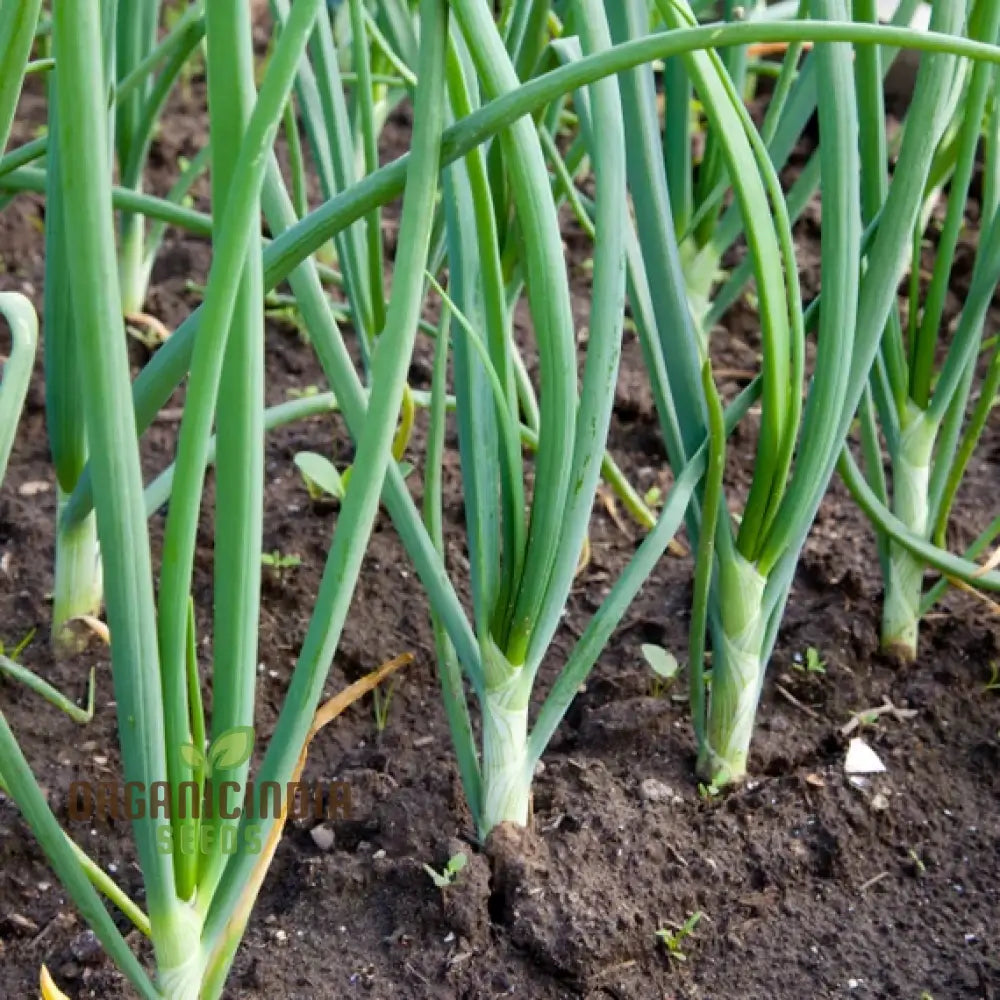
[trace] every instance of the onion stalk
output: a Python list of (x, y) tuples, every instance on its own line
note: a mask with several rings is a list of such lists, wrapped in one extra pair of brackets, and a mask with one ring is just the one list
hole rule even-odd
[[(859, 120), (872, 112), (857, 95), (850, 47), (823, 43), (817, 31), (813, 48), (820, 127), (820, 185), (823, 196), (821, 283), (817, 360), (801, 416), (796, 402), (802, 393), (805, 325), (790, 247), (789, 215), (761, 134), (753, 127), (720, 64), (711, 56), (689, 55), (684, 62), (710, 124), (721, 137), (757, 283), (762, 326), (764, 395), (753, 481), (737, 528), (724, 501), (718, 513), (703, 506), (713, 484), (707, 483), (687, 523), (696, 540), (706, 524), (715, 534), (714, 546), (698, 545), (700, 562), (710, 559), (715, 571), (699, 566), (699, 577), (712, 583), (697, 591), (694, 622), (707, 621), (713, 653), (710, 689), (692, 696), (701, 778), (719, 788), (745, 776), (756, 706), (798, 557), (861, 397), (893, 303), (892, 292), (905, 266), (911, 231), (921, 209), (926, 179), (930, 176), (938, 134), (951, 111), (947, 86), (956, 62), (945, 54), (926, 58), (912, 105), (923, 129), (905, 135), (896, 172), (862, 275), (862, 251)], [(646, 330), (668, 452), (675, 471), (683, 466), (691, 444), (703, 437), (714, 389), (698, 397), (696, 371), (701, 343), (685, 291), (682, 257), (670, 219), (667, 171), (657, 152), (658, 135), (649, 76), (636, 70), (626, 87), (626, 115), (631, 114), (630, 181), (637, 210), (637, 229), (652, 296)], [(619, 40), (645, 35), (643, 4), (623, 3), (613, 21)], [(673, 31), (695, 23), (684, 3), (659, 0), (657, 10)], [(841, 0), (825, 0), (808, 4), (810, 16), (844, 22), (848, 13)], [(692, 627), (690, 658), (694, 678), (701, 675), (704, 643), (700, 627)], [(954, 10), (936, 17), (931, 30), (960, 33), (964, 12)]]
[[(1000, 224), (996, 194), (999, 89), (995, 69), (985, 63), (959, 64), (940, 84), (950, 99), (950, 116), (937, 125), (934, 164), (912, 236), (911, 267), (905, 326), (897, 306), (891, 312), (872, 377), (869, 404), (861, 408), (864, 475), (882, 511), (892, 513), (911, 535), (944, 549), (953, 504), (996, 397), (1000, 374), (995, 346), (977, 387), (977, 373), (985, 347), (987, 310), (1000, 278)], [(925, 611), (924, 576), (928, 563), (874, 520), (885, 587), (881, 647), (899, 659), (912, 662), (918, 655), (919, 621)], [(985, 195), (971, 285), (951, 334), (943, 331), (945, 303), (958, 242), (964, 225), (966, 204), (980, 147), (984, 149)], [(864, 162), (867, 213), (870, 220), (883, 210), (887, 195), (884, 122), (875, 118)], [(968, 37), (992, 44), (1000, 42), (1000, 10), (993, 3), (967, 3)], [(920, 279), (922, 250), (934, 206), (945, 200), (945, 214), (926, 293)], [(871, 80), (877, 67), (865, 66), (869, 102), (876, 114), (882, 107)], [(912, 106), (903, 131), (927, 129), (927, 120)], [(891, 474), (891, 487), (884, 477), (882, 439)], [(857, 493), (857, 476), (848, 470), (847, 483)], [(876, 12), (871, 0), (862, 5), (871, 20)]]

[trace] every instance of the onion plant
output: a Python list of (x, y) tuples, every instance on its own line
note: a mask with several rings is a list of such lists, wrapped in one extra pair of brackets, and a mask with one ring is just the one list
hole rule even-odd
[[(49, 200), (46, 216), (47, 253), (46, 258), (46, 337), (48, 422), (60, 505), (72, 490), (87, 458), (82, 415), (79, 404), (78, 375), (75, 364), (66, 277), (66, 257), (62, 242), (60, 201), (58, 197)], [(101, 598), (100, 569), (94, 519), (90, 516), (58, 536), (56, 561), (57, 567), (54, 597), (54, 635), (60, 635), (66, 622), (80, 614), (97, 614)], [(22, 75), (30, 54), (41, 4), (20, 4), (8, 0), (0, 10), (0, 114), (0, 152), (5, 147), (21, 87)], [(54, 163), (58, 161), (54, 143), (49, 155)], [(56, 353), (61, 357), (57, 364), (50, 361)], [(12, 436), (15, 421), (7, 425)]]
[[(912, 259), (904, 312), (894, 303), (860, 414), (866, 480), (883, 511), (890, 511), (914, 535), (944, 549), (952, 505), (1000, 389), (1000, 353), (985, 341), (987, 312), (1000, 280), (1000, 228), (997, 145), (1000, 134), (1000, 92), (994, 67), (982, 63), (970, 65), (957, 64), (941, 85), (950, 98), (952, 118), (939, 137), (923, 210), (912, 234)], [(885, 585), (881, 640), (883, 648), (903, 661), (917, 656), (919, 619), (927, 607), (922, 583), (928, 563), (877, 525), (879, 553)], [(888, 191), (885, 120), (882, 110), (877, 51), (868, 51), (858, 63), (870, 114), (863, 159), (866, 223), (875, 220), (883, 210)], [(966, 229), (966, 210), (979, 150), (984, 150), (984, 183), (977, 245), (970, 288), (954, 321), (944, 314), (958, 243)], [(999, 41), (1000, 9), (990, 2), (969, 3), (967, 36), (991, 43)], [(938, 229), (928, 283), (922, 277), (924, 250), (931, 238), (931, 227)], [(906, 132), (928, 127), (916, 108), (911, 110), (903, 127)], [(846, 481), (856, 489), (859, 472), (850, 455), (844, 455)], [(935, 208), (943, 203), (944, 217), (939, 227), (930, 221)], [(977, 541), (976, 552), (985, 547), (996, 533), (995, 527)], [(883, 440), (891, 476), (891, 490), (883, 469)], [(874, 17), (874, 3), (863, 4)]]
[[(375, 18), (362, 3), (352, 1), (341, 6), (332, 31), (321, 19), (310, 46), (310, 60), (301, 67), (296, 87), (299, 107), (324, 194), (328, 197), (352, 184), (358, 175), (372, 172), (378, 163), (376, 140), (388, 114), (413, 87), (416, 79), (411, 68), (416, 42), (411, 5), (400, 0), (382, 4)], [(374, 334), (381, 324), (384, 242), (378, 207), (366, 213), (364, 223), (342, 229), (335, 240), (343, 274), (342, 286), (366, 365)], [(649, 529), (656, 518), (607, 452), (602, 463), (602, 476), (637, 522)], [(516, 352), (511, 359), (524, 416), (522, 435), (530, 448), (537, 444), (537, 401), (522, 357)], [(506, 244), (500, 249), (514, 273), (506, 281), (507, 300), (516, 300), (524, 280), (519, 261), (508, 253)], [(443, 208), (439, 204), (430, 270), (439, 266), (445, 252)], [(293, 190), (305, 190), (303, 156), (290, 155)], [(289, 9), (286, 0), (272, 0), (271, 11), (280, 26)], [(297, 143), (294, 117), (288, 117), (285, 124), (293, 152)], [(546, 152), (551, 162), (555, 142), (540, 126), (542, 138), (550, 140)], [(297, 215), (305, 214), (304, 200), (295, 198)], [(498, 219), (507, 214), (507, 207), (497, 207)], [(349, 75), (340, 70), (342, 62), (352, 67)], [(565, 198), (566, 190), (558, 189), (558, 200)]]
[[(684, 56), (685, 70), (724, 149), (727, 175), (741, 216), (758, 297), (762, 339), (761, 404), (756, 461), (749, 493), (737, 517), (724, 496), (721, 465), (707, 480), (687, 521), (699, 551), (690, 652), (691, 698), (701, 777), (719, 787), (744, 776), (756, 707), (799, 554), (865, 388), (905, 265), (940, 135), (951, 113), (950, 89), (957, 60), (945, 54), (928, 55), (921, 66), (911, 112), (920, 127), (907, 130), (876, 228), (863, 253), (859, 138), (882, 109), (869, 106), (856, 82), (852, 51), (849, 46), (820, 44), (818, 36), (814, 50), (820, 134), (820, 188), (822, 196), (821, 299), (818, 303), (816, 362), (802, 406), (806, 328), (786, 204), (762, 136), (750, 121), (721, 61), (711, 53)], [(679, 470), (702, 435), (716, 402), (697, 391), (701, 344), (685, 289), (682, 257), (673, 223), (669, 178), (663, 162), (650, 71), (636, 70), (623, 84), (630, 148), (630, 180), (649, 298), (645, 340), (671, 464)], [(637, 0), (617, 6), (611, 23), (620, 39), (643, 37), (648, 30), (646, 5)], [(680, 0), (657, 0), (657, 9), (670, 31), (693, 25), (692, 11)], [(966, 21), (963, 5), (935, 8), (932, 30), (960, 34)], [(815, 0), (806, 11), (816, 19), (848, 20), (849, 10), (840, 0)], [(710, 687), (703, 668), (706, 622), (713, 646)]]
[[(148, 155), (166, 101), (201, 39), (204, 30), (201, 1), (188, 3), (179, 18), (174, 21), (166, 40), (173, 44), (162, 45), (159, 37), (163, 0), (137, 0), (117, 4), (113, 39), (110, 44), (116, 87), (136, 73), (138, 78), (121, 99), (116, 101), (114, 123), (114, 142), (120, 186), (141, 193)], [(150, 322), (142, 315), (151, 272), (158, 246), (157, 231), (147, 234), (142, 213), (121, 211), (119, 221), (119, 269), (123, 313), (137, 322)], [(182, 183), (188, 187), (204, 163), (196, 161), (193, 170), (189, 169)], [(155, 60), (158, 73), (143, 72)], [(178, 199), (184, 193), (171, 192)]]
[[(66, 500), (75, 487), (88, 458), (84, 390), (79, 374), (80, 347), (77, 320), (70, 285), (71, 253), (67, 236), (61, 178), (61, 151), (57, 133), (58, 109), (57, 85), (58, 68), (50, 74), (49, 136), (46, 179), (44, 314), (45, 328), (44, 347), (47, 432), (56, 479), (57, 505), (57, 526)], [(80, 635), (71, 628), (71, 623), (81, 617), (98, 615), (103, 601), (102, 566), (99, 550), (96, 518), (91, 514), (80, 522), (56, 531), (51, 637), (56, 651), (76, 650), (81, 644)]]
[[(198, 4), (192, 5), (161, 48), (157, 40), (160, 3), (119, 4), (107, 2), (100, 5), (102, 20), (102, 63), (106, 80), (124, 84), (114, 106), (113, 133), (121, 184), (132, 192), (140, 192), (146, 159), (159, 114), (173, 82), (201, 35)], [(79, 338), (69, 283), (69, 262), (60, 170), (61, 154), (58, 139), (57, 69), (50, 79), (49, 134), (47, 145), (46, 197), (45, 354), (47, 424), (57, 481), (58, 511), (75, 486), (87, 459), (85, 416), (78, 364)], [(73, 647), (77, 641), (66, 624), (81, 615), (97, 615), (102, 601), (102, 571), (94, 518), (57, 530), (52, 635), (57, 648)], [(149, 245), (144, 240), (143, 215), (125, 210), (120, 219), (119, 266), (123, 313), (132, 316), (140, 312), (162, 227), (154, 227)], [(148, 73), (162, 61), (166, 64), (154, 81)]]
[[(723, 160), (711, 129), (704, 137), (705, 154), (697, 154), (693, 139), (692, 84), (682, 59), (667, 60), (663, 69), (664, 112), (663, 149), (671, 205), (693, 316), (705, 336), (739, 297), (752, 277), (752, 262), (747, 257), (727, 275), (720, 266), (724, 256), (743, 234), (741, 213), (735, 203), (724, 207), (727, 184)], [(816, 60), (802, 40), (789, 45), (769, 95), (761, 135), (776, 170), (783, 169), (816, 109)], [(793, 223), (797, 221), (819, 188), (819, 150), (813, 152), (786, 195), (788, 214)], [(773, 5), (737, 8), (727, 3), (725, 14), (731, 18), (737, 10), (742, 20), (806, 17), (809, 11), (808, 0)], [(923, 20), (921, 0), (903, 0), (892, 5), (892, 24), (903, 25)], [(726, 50), (738, 53), (731, 62), (725, 62), (738, 91), (746, 97), (754, 93), (746, 83), (748, 60), (739, 54), (754, 48)], [(882, 73), (888, 72), (900, 50), (884, 46), (879, 49)], [(778, 52), (782, 43), (762, 43), (755, 47)], [(704, 17), (703, 5), (692, 4), (692, 12)]]
[[(56, 135), (67, 247), (75, 263), (70, 273), (98, 529), (104, 558), (114, 686), (125, 780), (149, 790), (156, 781), (168, 781), (174, 805), (184, 782), (205, 783), (194, 754), (207, 731), (215, 738), (252, 726), (256, 654), (263, 437), (261, 300), (247, 295), (261, 279), (260, 194), (272, 144), (321, 1), (295, 3), (255, 99), (249, 5), (211, 5), (206, 17), (211, 124), (226, 131), (215, 169), (230, 183), (216, 190), (213, 263), (206, 292), (203, 334), (195, 345), (178, 445), (173, 501), (167, 519), (158, 598), (155, 594), (116, 267), (101, 21), (91, 4), (68, 0), (53, 11), (53, 45), (58, 66)], [(220, 832), (232, 821), (147, 810), (133, 825), (149, 916), (136, 921), (152, 939), (157, 973), (152, 979), (133, 955), (91, 884), (117, 902), (122, 895), (94, 872), (61, 830), (6, 722), (0, 715), (0, 779), (17, 802), (71, 896), (141, 996), (171, 998), (218, 997), (286, 815), (261, 817), (257, 838), (247, 837), (248, 820), (243, 819), (236, 853), (225, 853)], [(299, 776), (307, 742), (334, 711), (316, 713), (376, 513), (417, 324), (435, 200), (443, 112), (446, 9), (442, 0), (424, 0), (421, 6), (420, 81), (415, 108), (415, 138), (402, 222), (402, 254), (372, 370), (369, 418), (359, 430), (358, 467), (345, 498), (309, 629), (275, 733), (262, 762), (257, 782), (276, 781), (284, 788)], [(216, 550), (230, 561), (215, 577), (213, 703), (210, 725), (203, 718), (189, 594), (206, 453), (213, 419), (229, 447), (240, 446), (239, 462), (218, 463), (218, 495), (247, 494), (214, 525)], [(170, 846), (191, 841), (207, 848), (189, 855)], [(245, 775), (245, 764), (230, 773)]]
[[(152, 81), (147, 77), (141, 86), (134, 89), (115, 109), (114, 141), (121, 185), (133, 190), (141, 190), (146, 157), (156, 121), (155, 106), (151, 108), (152, 114), (147, 114), (147, 104), (153, 89)], [(132, 3), (117, 5), (113, 48), (115, 81), (119, 79), (140, 62), (156, 45), (160, 16), (161, 0), (137, 0)], [(144, 218), (140, 215), (123, 212), (120, 222), (119, 244), (120, 280), (123, 310), (127, 314), (139, 313), (143, 308), (149, 272), (144, 273)], [(165, 98), (167, 88), (160, 88)]]
[[(541, 386), (539, 445), (528, 521), (524, 514), (526, 491), (518, 427), (518, 408), (495, 215), (484, 152), (478, 150), (448, 170), (445, 180), (449, 280), (461, 329), (454, 337), (455, 386), (478, 657), (465, 666), (482, 714), (482, 755), (476, 755), (468, 726), (456, 727), (457, 705), (449, 711), (466, 789), (481, 835), (503, 821), (526, 823), (536, 754), (529, 740), (528, 713), (532, 685), (566, 600), (583, 545), (613, 403), (623, 321), (625, 184), (622, 125), (616, 83), (606, 80), (593, 88), (594, 107), (606, 141), (595, 155), (598, 222), (589, 346), (581, 391), (577, 387), (576, 342), (558, 222), (541, 144), (530, 120), (523, 119), (499, 137), (498, 148), (521, 228), (528, 297), (539, 355)], [(453, 4), (458, 26), (449, 63), (449, 91), (455, 116), (467, 114), (479, 99), (478, 89), (494, 96), (517, 87), (516, 70), (486, 3), (475, 0)], [(588, 46), (609, 45), (600, 3), (581, 4)], [(446, 698), (455, 697), (459, 688), (447, 658), (442, 665)], [(557, 706), (551, 704), (536, 727), (544, 733)]]

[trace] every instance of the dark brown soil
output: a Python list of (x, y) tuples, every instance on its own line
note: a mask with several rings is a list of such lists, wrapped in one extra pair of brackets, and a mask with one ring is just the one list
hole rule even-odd
[[(691, 568), (687, 559), (666, 558), (632, 607), (550, 747), (535, 785), (533, 832), (499, 830), (481, 850), (465, 810), (438, 693), (425, 600), (390, 523), (383, 518), (374, 537), (329, 683), (329, 693), (404, 650), (417, 657), (402, 678), (380, 737), (368, 701), (325, 730), (312, 747), (306, 777), (350, 781), (355, 815), (330, 824), (334, 840), (323, 850), (306, 823), (289, 829), (268, 876), (229, 984), (232, 998), (527, 998), (890, 998), (1000, 998), (996, 931), (1000, 909), (1000, 697), (984, 690), (997, 654), (996, 622), (973, 598), (953, 594), (926, 622), (918, 664), (897, 669), (877, 656), (880, 584), (871, 533), (839, 484), (834, 484), (804, 553), (761, 706), (750, 783), (736, 792), (706, 801), (695, 785), (688, 708), (671, 693), (651, 698), (639, 645), (653, 641), (680, 652), (685, 649)], [(47, 651), (55, 495), (45, 436), (43, 381), (39, 367), (0, 500), (0, 638), (9, 645), (37, 627), (23, 661), (71, 695), (83, 695), (88, 665), (98, 666), (98, 708), (93, 722), (81, 728), (16, 683), (0, 683), (1, 706), (62, 819), (70, 781), (117, 774), (115, 720), (107, 658), (95, 648), (75, 662), (54, 664)], [(301, 566), (267, 577), (260, 627), (259, 743), (269, 737), (305, 629), (336, 517), (335, 507), (310, 503), (291, 461), (307, 447), (349, 462), (350, 444), (339, 420), (318, 418), (274, 434), (268, 441), (265, 549), (301, 556)], [(0, 798), (0, 996), (33, 996), (43, 961), (73, 997), (121, 997), (129, 993), (68, 903), (13, 804)], [(628, 337), (612, 436), (613, 453), (641, 489), (669, 479), (637, 343)], [(618, 524), (600, 502), (594, 513), (592, 561), (580, 578), (541, 685), (541, 694), (636, 544), (639, 531)], [(1, 287), (41, 296), (40, 202), (23, 196), (0, 215)], [(196, 304), (185, 282), (203, 280), (209, 259), (206, 244), (171, 233), (157, 267), (148, 308), (173, 326)], [(993, 423), (969, 476), (956, 516), (958, 540), (968, 540), (993, 512), (1000, 461), (1000, 427)], [(293, 329), (274, 326), (268, 336), (269, 402), (323, 380), (310, 350)], [(888, 772), (860, 789), (844, 778), (845, 722), (886, 700), (917, 714), (902, 721), (886, 714), (863, 733), (885, 762)], [(74, 828), (72, 834), (141, 901), (141, 882), (127, 828)], [(162, 190), (176, 156), (195, 150), (200, 127), (196, 106), (170, 118), (154, 153), (151, 188)], [(751, 316), (740, 314), (717, 342), (719, 367), (752, 369), (757, 345)], [(196, 582), (201, 636), (210, 635), (211, 509), (205, 515)], [(177, 423), (163, 417), (145, 438), (145, 460), (151, 473), (170, 460)], [(683, 962), (667, 955), (655, 932), (703, 913)], [(447, 467), (446, 527), (460, 557), (463, 517), (457, 468)], [(745, 484), (754, 446), (752, 428), (734, 438), (730, 480), (736, 490)], [(470, 857), (452, 889), (437, 890), (421, 866), (441, 866), (460, 849)], [(815, 289), (815, 225), (800, 227), (804, 286)], [(826, 674), (806, 674), (795, 667), (809, 646), (826, 660)], [(585, 268), (572, 268), (579, 315), (585, 318), (588, 292)], [(425, 384), (429, 371), (425, 344), (413, 366), (414, 383)], [(575, 260), (588, 252), (569, 226), (566, 239)]]

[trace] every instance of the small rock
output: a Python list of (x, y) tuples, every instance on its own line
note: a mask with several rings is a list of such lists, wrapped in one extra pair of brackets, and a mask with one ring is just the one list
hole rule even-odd
[(878, 792), (873, 796), (870, 804), (873, 811), (880, 812), (888, 810), (890, 805), (888, 797), (883, 792)]
[(851, 739), (845, 761), (845, 772), (849, 775), (862, 775), (886, 772), (886, 767), (876, 753), (861, 739), (856, 737)]
[(103, 954), (102, 947), (95, 933), (88, 929), (76, 935), (69, 944), (70, 951), (76, 961), (84, 965), (90, 965), (99, 964), (102, 960)]
[(674, 792), (672, 788), (656, 778), (648, 778), (643, 780), (640, 786), (640, 795), (643, 800), (655, 804), (667, 802), (671, 801), (674, 797)]
[(50, 490), (50, 483), (39, 480), (25, 481), (19, 488), (18, 493), (23, 497), (33, 497)]
[(316, 846), (322, 851), (326, 852), (332, 850), (335, 842), (335, 832), (323, 823), (312, 828), (310, 832), (311, 837)]

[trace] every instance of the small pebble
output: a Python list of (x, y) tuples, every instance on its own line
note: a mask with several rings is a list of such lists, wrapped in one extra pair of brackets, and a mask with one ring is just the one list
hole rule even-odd
[(328, 826), (321, 824), (313, 828), (310, 832), (311, 837), (316, 846), (323, 851), (329, 851), (333, 848), (335, 841), (335, 835), (333, 830)]
[(21, 485), (18, 491), (22, 497), (32, 497), (49, 491), (50, 486), (47, 482), (41, 481), (27, 481)]
[(672, 788), (656, 778), (648, 778), (643, 780), (640, 786), (640, 796), (646, 801), (653, 803), (661, 803), (670, 801), (674, 796), (674, 792)]
[(84, 965), (98, 964), (102, 960), (103, 952), (101, 944), (92, 930), (85, 930), (74, 937), (70, 944), (70, 950), (75, 960)]

